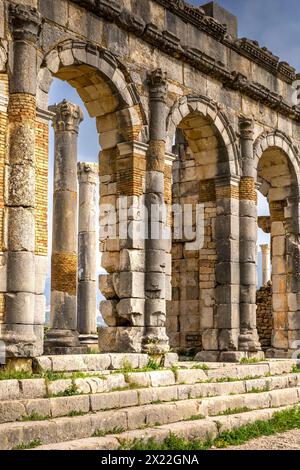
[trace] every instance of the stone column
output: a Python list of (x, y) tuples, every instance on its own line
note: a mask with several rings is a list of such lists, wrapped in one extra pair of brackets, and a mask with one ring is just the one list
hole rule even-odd
[(214, 337), (217, 332), (218, 336), (218, 348), (221, 353), (220, 360), (233, 362), (237, 360), (238, 342), (240, 321), (239, 316), (239, 286), (240, 282), (239, 263), (239, 202), (238, 198), (239, 190), (239, 178), (232, 176), (220, 176), (215, 179), (217, 215), (215, 226), (215, 237), (217, 256), (217, 260), (215, 269), (216, 287), (216, 325), (218, 330), (207, 330), (206, 334), (211, 336), (210, 342), (207, 335), (205, 339), (207, 343), (215, 344)]
[(6, 345), (6, 352), (8, 356), (25, 357), (40, 355), (42, 351), (42, 340), (38, 340), (34, 333), (35, 313), (35, 164), (35, 143), (37, 55), (38, 34), (41, 22), (41, 18), (36, 9), (23, 5), (10, 4), (9, 9), (9, 15), (12, 40), (10, 67), (10, 91), (8, 111), (8, 158), (6, 168), (6, 193), (7, 255), (8, 253), (6, 308), (4, 338)]
[(268, 244), (262, 244), (264, 245), (260, 245), (262, 254), (262, 281), (263, 287), (267, 285), (271, 278), (270, 265), (270, 248)]
[(97, 252), (96, 227), (96, 184), (99, 179), (98, 172), (98, 165), (93, 163), (78, 163), (79, 201), (78, 234), (78, 274), (77, 315), (78, 331), (80, 335), (80, 342), (83, 344), (97, 344), (98, 340), (96, 320), (97, 309), (96, 302), (96, 295), (97, 291), (96, 282), (96, 256)]
[(256, 170), (254, 166), (253, 143), (253, 125), (252, 120), (245, 118), (240, 118), (240, 138), (241, 148), (242, 170), (243, 174), (240, 184), (240, 289), (240, 325), (239, 348), (241, 351), (256, 352), (261, 350), (256, 325), (256, 301), (257, 279), (256, 265), (257, 261), (257, 198), (255, 178), (256, 178)]
[[(165, 158), (166, 124), (166, 105), (167, 85), (166, 74), (158, 69), (149, 75), (150, 126), (150, 140), (147, 153), (146, 174), (146, 190), (145, 199), (148, 212), (148, 236), (146, 240), (146, 262), (145, 285), (145, 335), (143, 343), (143, 351), (151, 353), (162, 353), (169, 350), (169, 340), (166, 334), (166, 311), (165, 288), (166, 253), (169, 249), (170, 240), (166, 240), (164, 235), (166, 223), (162, 215), (164, 204), (164, 180)], [(153, 234), (153, 228), (158, 230)], [(156, 219), (157, 223), (153, 224)]]
[(55, 137), (54, 183), (53, 204), (52, 254), (51, 263), (51, 329), (47, 336), (46, 353), (64, 354), (80, 352), (80, 346), (77, 329), (77, 299), (76, 295), (77, 275), (77, 227), (78, 223), (77, 216), (77, 140), (79, 126), (83, 119), (83, 114), (80, 107), (64, 100), (58, 105), (50, 106), (49, 110), (54, 113), (53, 122)]

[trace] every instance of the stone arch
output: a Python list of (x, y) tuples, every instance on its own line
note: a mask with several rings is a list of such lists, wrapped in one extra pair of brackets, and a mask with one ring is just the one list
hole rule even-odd
[(259, 161), (265, 151), (271, 148), (276, 148), (281, 150), (285, 154), (289, 161), (293, 171), (293, 175), (297, 181), (299, 189), (300, 185), (299, 158), (299, 149), (295, 146), (290, 138), (285, 134), (278, 130), (270, 132), (266, 132), (260, 135), (256, 140), (254, 144), (254, 167), (258, 168)]
[(298, 288), (300, 251), (299, 236), (299, 187), (300, 182), (299, 167), (299, 151), (290, 138), (277, 130), (264, 133), (258, 137), (254, 144), (254, 164), (261, 193), (268, 198), (270, 210), (270, 216), (268, 220), (264, 217), (258, 219), (259, 226), (271, 234), (272, 286), (272, 354), (277, 355), (290, 355), (292, 350), (297, 348), (294, 344), (299, 338), (299, 304), (297, 296)]
[(141, 103), (139, 95), (134, 84), (131, 80), (130, 75), (118, 59), (106, 50), (87, 42), (75, 40), (67, 40), (60, 43), (46, 54), (38, 74), (37, 87), (37, 106), (41, 109), (47, 109), (48, 101), (47, 96), (54, 76), (66, 81), (75, 88), (83, 101), (90, 116), (96, 118), (98, 131), (100, 135), (100, 141), (102, 148), (107, 148), (108, 142), (115, 142), (116, 144), (133, 140), (138, 141), (145, 141), (146, 119)]
[(175, 103), (170, 112), (167, 119), (167, 150), (171, 153), (176, 131), (182, 120), (192, 113), (198, 113), (204, 117), (213, 126), (226, 148), (228, 162), (228, 166), (220, 176), (239, 176), (241, 173), (239, 162), (239, 153), (237, 143), (237, 139), (233, 128), (227, 117), (214, 101), (211, 100), (204, 96), (198, 95), (189, 95), (183, 97)]
[[(116, 57), (104, 49), (84, 41), (67, 40), (60, 43), (45, 55), (38, 73), (37, 94), (37, 106), (45, 112), (48, 108), (48, 94), (53, 77), (66, 81), (78, 92), (90, 116), (96, 120), (101, 150), (99, 157), (100, 203), (100, 250), (102, 254), (101, 265), (107, 272), (100, 276), (100, 289), (105, 298), (101, 307), (101, 313), (108, 326), (101, 334), (101, 350), (119, 352), (123, 351), (134, 352), (141, 347), (141, 340), (132, 345), (128, 320), (117, 313), (117, 306), (123, 298), (131, 298), (131, 288), (136, 278), (130, 279), (121, 293), (119, 287), (123, 273), (128, 271), (127, 266), (121, 266), (121, 257), (128, 252), (127, 240), (122, 240), (119, 231), (119, 198), (126, 195), (129, 206), (134, 203), (136, 197), (142, 194), (146, 168), (145, 147), (144, 143), (147, 139), (147, 122), (140, 98), (128, 72)], [(124, 337), (128, 339), (126, 346)]]
[[(236, 303), (233, 292), (238, 288), (233, 266), (238, 269), (235, 257), (239, 249), (232, 249), (238, 245), (238, 233), (235, 229), (238, 225), (236, 209), (239, 195), (239, 177), (241, 173), (239, 165), (239, 152), (234, 131), (228, 119), (215, 103), (205, 97), (192, 95), (184, 97), (174, 104), (167, 119), (167, 150), (171, 152), (175, 141), (174, 151), (177, 157), (173, 163), (173, 175), (172, 194), (173, 204), (185, 210), (189, 203), (195, 214), (200, 205), (204, 220), (203, 243), (197, 248), (190, 250), (186, 241), (188, 237), (173, 237), (172, 256), (172, 299), (168, 301), (167, 329), (172, 347), (189, 353), (200, 351), (203, 360), (208, 357), (219, 358), (219, 352), (237, 348), (237, 328), (234, 322), (232, 304)], [(191, 224), (195, 226), (195, 219)]]

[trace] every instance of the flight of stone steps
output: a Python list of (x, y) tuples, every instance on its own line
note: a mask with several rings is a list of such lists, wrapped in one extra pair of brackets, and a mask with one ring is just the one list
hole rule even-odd
[(6, 380), (0, 380), (0, 449), (19, 449), (34, 448), (39, 450), (72, 449), (85, 450), (100, 449), (114, 450), (137, 439), (147, 441), (151, 437), (161, 443), (170, 433), (188, 439), (212, 439), (225, 430), (229, 430), (260, 419), (269, 419), (275, 412), (300, 403), (300, 374), (293, 360), (273, 360), (252, 364), (181, 362), (176, 361), (176, 355), (167, 356), (163, 368), (153, 371), (147, 355), (135, 354), (118, 354), (96, 355), (91, 354), (72, 356), (46, 356), (36, 359), (34, 365), (37, 378)]

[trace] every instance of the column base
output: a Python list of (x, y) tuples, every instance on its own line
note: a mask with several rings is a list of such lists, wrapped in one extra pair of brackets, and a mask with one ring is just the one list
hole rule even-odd
[(165, 327), (146, 327), (146, 333), (142, 341), (142, 352), (150, 355), (163, 354), (170, 352), (169, 339), (167, 335)]
[(78, 332), (71, 330), (67, 330), (51, 329), (47, 334), (47, 336), (44, 347), (44, 354), (54, 355), (69, 354), (85, 354), (87, 351), (87, 347), (80, 344)]
[(239, 350), (251, 353), (257, 353), (261, 351), (261, 345), (260, 343), (258, 334), (256, 328), (255, 330), (251, 330), (243, 332), (239, 335)]
[(294, 353), (295, 355), (295, 350), (283, 350), (275, 348), (270, 348), (266, 350), (266, 358), (283, 359), (291, 359), (293, 355)]
[(194, 361), (203, 362), (218, 362), (239, 363), (243, 359), (256, 359), (259, 361), (265, 358), (263, 351), (252, 352), (246, 351), (200, 351), (195, 355)]
[(98, 335), (96, 334), (80, 334), (79, 336), (79, 340), (82, 345), (94, 345), (94, 344), (98, 345)]
[(4, 324), (0, 326), (0, 339), (1, 343), (0, 360), (5, 363), (6, 358), (28, 358), (37, 357), (43, 354), (43, 341), (36, 336), (34, 330), (34, 325), (12, 324)]

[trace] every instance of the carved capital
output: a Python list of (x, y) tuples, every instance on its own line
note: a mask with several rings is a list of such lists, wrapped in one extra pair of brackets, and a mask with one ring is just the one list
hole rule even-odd
[(20, 4), (10, 4), (9, 13), (9, 19), (10, 23), (11, 31), (15, 40), (26, 40), (34, 42), (36, 41), (39, 34), (42, 20), (41, 14), (35, 8), (28, 6)]
[(99, 174), (99, 168), (97, 164), (95, 163), (79, 162), (77, 165), (77, 169), (78, 179), (79, 183), (85, 183), (96, 184), (98, 180)]
[(67, 101), (68, 100), (63, 100), (60, 104), (53, 105), (48, 108), (50, 112), (54, 113), (54, 116), (52, 118), (52, 124), (55, 132), (66, 131), (74, 132), (78, 133), (80, 123), (83, 121), (83, 112), (79, 106)]
[(253, 120), (249, 118), (244, 117), (240, 117), (239, 122), (240, 131), (240, 135), (241, 139), (253, 140), (253, 134), (254, 136), (253, 127)]
[(160, 101), (165, 103), (166, 101), (167, 87), (167, 73), (162, 71), (160, 68), (148, 74), (148, 80), (150, 95), (150, 101)]

